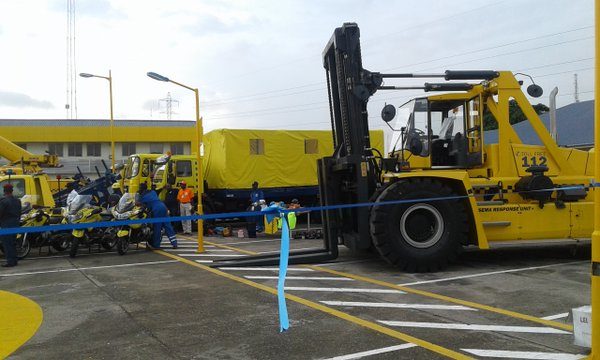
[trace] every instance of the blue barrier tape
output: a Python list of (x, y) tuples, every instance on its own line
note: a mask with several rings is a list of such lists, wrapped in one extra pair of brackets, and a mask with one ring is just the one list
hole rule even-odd
[[(70, 224), (62, 224), (32, 227), (24, 227), (4, 228), (0, 229), (0, 236), (13, 234), (82, 229), (87, 229), (101, 227), (113, 227), (133, 224), (156, 223), (170, 222), (188, 220), (206, 220), (228, 218), (253, 217), (257, 216), (260, 212), (235, 212), (231, 213), (208, 214), (171, 217), (151, 218), (132, 220), (117, 220), (88, 223)], [(324, 206), (308, 207), (304, 207), (296, 209), (285, 209), (273, 208), (263, 210), (262, 215), (266, 214), (270, 214), (298, 212), (306, 212), (366, 207), (392, 205), (420, 202), (429, 202), (455, 200), (468, 198), (476, 196), (473, 194), (468, 195), (464, 195), (437, 197), (428, 198), (395, 200), (382, 202), (372, 202), (349, 204), (341, 204)], [(566, 187), (528, 191), (529, 193), (540, 192), (550, 192), (560, 190), (580, 190), (586, 188), (582, 186), (570, 186)], [(485, 195), (490, 196), (500, 195), (500, 193), (491, 193)]]
[[(280, 333), (289, 329), (289, 320), (284, 289), (289, 257), (290, 231), (286, 214), (294, 212), (304, 212), (329, 210), (389, 205), (422, 202), (443, 201), (463, 199), (476, 196), (473, 194), (468, 195), (439, 197), (416, 199), (408, 199), (380, 202), (373, 202), (312, 207), (307, 207), (296, 209), (285, 209), (274, 206), (261, 210), (261, 216), (266, 215), (268, 219), (278, 215), (283, 220), (282, 228), (279, 271), (277, 290), (280, 325)], [(152, 218), (133, 220), (121, 220), (75, 224), (65, 224), (35, 227), (25, 227), (0, 229), (0, 235), (34, 232), (57, 231), (103, 227), (113, 227), (134, 224), (171, 222), (173, 221), (246, 217), (256, 217), (258, 212), (238, 212), (230, 213), (196, 215), (173, 217)], [(536, 190), (529, 192), (545, 192), (559, 190), (585, 189), (581, 186), (571, 186), (559, 188)], [(591, 186), (596, 187), (600, 185), (592, 181)], [(492, 196), (498, 195), (501, 193), (485, 195)]]
[(290, 241), (290, 231), (287, 217), (283, 213), (282, 220), (283, 222), (282, 226), (281, 247), (280, 254), (279, 273), (277, 289), (278, 295), (278, 302), (280, 321), (280, 332), (283, 332), (289, 329), (289, 322), (287, 309), (284, 290), (288, 264)]

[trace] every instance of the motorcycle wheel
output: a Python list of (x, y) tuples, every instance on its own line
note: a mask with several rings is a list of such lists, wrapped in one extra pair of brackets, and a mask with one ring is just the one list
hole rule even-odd
[(105, 250), (110, 250), (113, 248), (114, 248), (118, 241), (117, 239), (110, 239), (102, 242), (101, 245)]
[(70, 245), (70, 241), (69, 236), (65, 235), (58, 238), (54, 243), (53, 241), (52, 247), (56, 250), (60, 252), (64, 251), (68, 249)]
[(28, 234), (24, 234), (24, 237), (21, 239), (17, 239), (16, 242), (17, 258), (20, 260), (26, 257), (29, 253), (31, 249), (31, 245), (28, 239)]
[(71, 244), (69, 252), (69, 256), (72, 258), (76, 257), (78, 249), (79, 241), (79, 240), (77, 237), (73, 236), (71, 238)]
[(123, 238), (118, 238), (116, 246), (117, 246), (117, 251), (119, 255), (123, 255), (126, 254), (129, 248), (129, 240), (125, 237), (121, 237)]

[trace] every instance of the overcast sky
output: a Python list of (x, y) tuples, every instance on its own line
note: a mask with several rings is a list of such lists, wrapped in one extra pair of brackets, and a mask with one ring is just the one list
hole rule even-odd
[[(162, 0), (75, 0), (76, 26), (76, 71), (104, 75), (112, 68), (115, 119), (166, 119), (164, 102), (159, 108), (159, 99), (166, 98), (168, 91), (177, 102), (173, 104), (173, 120), (194, 120), (194, 93), (171, 84), (154, 81), (145, 75), (150, 70), (190, 86), (199, 88), (205, 131), (219, 128), (328, 129), (329, 114), (321, 54), (334, 29), (344, 22), (357, 22), (360, 27), (364, 67), (372, 71), (389, 72), (442, 72), (447, 69), (486, 69), (520, 71), (531, 75), (544, 89), (544, 96), (533, 101), (548, 104), (548, 96), (554, 85), (559, 87), (558, 107), (574, 102), (574, 74), (578, 73), (580, 101), (593, 99), (593, 12), (593, 0), (539, 0), (473, 1), (413, 0), (395, 1), (348, 0), (340, 1)], [(65, 118), (67, 97), (67, 0), (0, 1), (0, 62), (3, 72), (0, 84), (0, 118)], [(108, 85), (106, 80), (77, 78), (77, 114), (80, 119), (109, 118)], [(415, 91), (379, 92), (369, 104), (372, 128), (382, 127), (379, 112), (385, 102), (399, 105), (416, 95)]]

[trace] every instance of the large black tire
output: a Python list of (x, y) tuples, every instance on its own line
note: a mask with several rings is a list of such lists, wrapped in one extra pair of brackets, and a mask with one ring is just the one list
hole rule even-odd
[[(386, 261), (409, 272), (424, 272), (441, 270), (457, 258), (468, 238), (469, 222), (463, 199), (452, 199), (443, 201), (415, 202), (377, 206), (372, 207), (370, 215), (370, 231), (373, 242), (377, 250)], [(413, 199), (421, 199), (459, 196), (450, 187), (435, 179), (422, 178), (398, 181), (384, 190), (377, 199), (378, 202)]]
[(121, 237), (117, 239), (116, 248), (117, 246), (117, 251), (119, 255), (123, 255), (126, 254), (129, 248), (129, 241), (127, 237)]
[(16, 244), (17, 258), (20, 260), (24, 259), (30, 252), (31, 248), (31, 244), (28, 238), (28, 234), (26, 232), (24, 235), (23, 233), (23, 238), (16, 239)]
[(78, 249), (79, 241), (79, 240), (77, 237), (73, 236), (71, 236), (71, 243), (69, 251), (69, 256), (72, 258), (76, 257)]

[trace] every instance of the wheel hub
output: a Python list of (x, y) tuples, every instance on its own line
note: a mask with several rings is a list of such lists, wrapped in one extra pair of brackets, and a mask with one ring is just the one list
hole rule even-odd
[(437, 243), (442, 236), (444, 231), (444, 224), (442, 216), (438, 210), (432, 205), (424, 203), (419, 203), (411, 206), (402, 214), (400, 221), (400, 230), (403, 237), (411, 246), (418, 248), (427, 248), (432, 246)]

